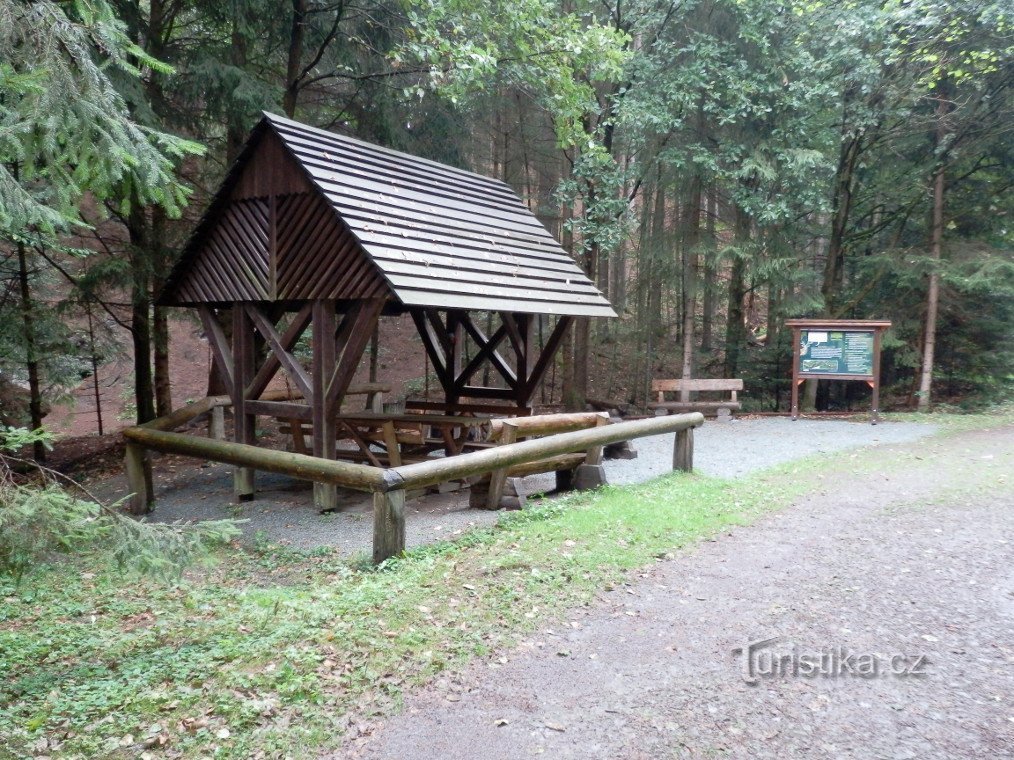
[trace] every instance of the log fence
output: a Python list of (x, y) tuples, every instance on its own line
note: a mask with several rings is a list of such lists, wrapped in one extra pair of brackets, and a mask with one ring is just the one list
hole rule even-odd
[[(218, 439), (222, 434), (221, 409), (230, 404), (228, 397), (208, 397), (159, 419), (123, 430), (126, 441), (125, 468), (131, 493), (130, 510), (141, 515), (150, 510), (154, 498), (147, 450), (226, 463), (250, 472), (263, 470), (309, 481), (372, 493), (374, 512), (373, 562), (378, 563), (405, 551), (405, 523), (404, 508), (406, 492), (454, 480), (463, 480), (554, 457), (597, 449), (610, 444), (646, 436), (675, 433), (672, 469), (691, 473), (693, 466), (693, 430), (704, 422), (703, 414), (691, 413), (628, 421), (575, 430), (570, 422), (563, 425), (568, 432), (552, 433), (552, 425), (540, 427), (536, 418), (526, 425), (548, 435), (453, 456), (385, 468), (268, 449)], [(211, 415), (208, 438), (173, 431), (203, 414)]]

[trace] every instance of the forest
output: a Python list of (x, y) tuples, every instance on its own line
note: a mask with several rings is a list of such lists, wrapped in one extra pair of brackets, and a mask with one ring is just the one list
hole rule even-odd
[[(155, 304), (161, 283), (253, 125), (264, 110), (501, 179), (512, 186), (612, 301), (619, 320), (577, 320), (541, 400), (579, 409), (591, 397), (643, 408), (653, 377), (743, 377), (748, 410), (786, 410), (791, 360), (787, 317), (890, 318), (894, 326), (885, 338), (883, 377), (888, 406), (928, 409), (934, 404), (978, 406), (1009, 396), (1014, 370), (1014, 233), (1012, 228), (1014, 29), (1009, 5), (985, 0), (683, 0), (463, 2), (459, 0), (229, 0), (73, 0), (68, 2), (0, 0), (0, 310), (0, 378), (4, 423), (39, 430), (49, 409), (113, 357), (134, 357), (128, 390), (139, 423), (171, 410), (170, 311)], [(823, 409), (845, 408), (868, 391), (852, 383), (808, 383), (805, 402)]]

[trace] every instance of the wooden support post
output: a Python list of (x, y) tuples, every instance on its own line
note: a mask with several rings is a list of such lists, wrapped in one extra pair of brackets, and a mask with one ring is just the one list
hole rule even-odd
[[(233, 354), (232, 359), (233, 371), (231, 395), (234, 412), (234, 442), (254, 446), (256, 442), (256, 418), (246, 410), (246, 389), (254, 374), (255, 352), (254, 332), (253, 327), (242, 304), (236, 303), (232, 309), (233, 323)], [(255, 492), (255, 471), (248, 467), (235, 467), (234, 472), (234, 495), (237, 501), (244, 501), (253, 499)]]
[(793, 358), (792, 371), (790, 412), (792, 421), (798, 419), (798, 407), (799, 385), (801, 381), (799, 377), (800, 359), (799, 361), (801, 330), (797, 328), (793, 328), (792, 334), (793, 346)]
[[(500, 508), (500, 504), (503, 494), (509, 468), (505, 467), (491, 471), (485, 509), (496, 510)], [(504, 445), (516, 443), (519, 429), (509, 420), (504, 420), (499, 442)]]
[(373, 553), (373, 563), (378, 564), (391, 557), (400, 555), (405, 550), (405, 522), (404, 507), (406, 494), (404, 490), (394, 490), (386, 492), (374, 491), (373, 496), (374, 522)]
[[(313, 303), (312, 322), (312, 394), (313, 456), (330, 460), (336, 459), (336, 422), (334, 414), (329, 413), (327, 398), (327, 388), (335, 370), (336, 340), (336, 316), (334, 300), (318, 300)], [(337, 509), (337, 487), (331, 484), (315, 482), (313, 489), (315, 506), (322, 511)]]
[(225, 440), (225, 411), (223, 406), (216, 406), (211, 409), (209, 413), (208, 436), (215, 440)]
[(879, 400), (881, 365), (881, 342), (883, 330), (877, 328), (874, 332), (874, 358), (872, 370), (873, 372), (873, 379), (870, 384), (872, 389), (872, 405), (871, 424), (876, 425), (879, 420)]
[(128, 442), (125, 448), (125, 467), (130, 495), (128, 510), (131, 514), (142, 515), (150, 512), (154, 503), (153, 482), (150, 462), (146, 450), (141, 446)]
[(673, 463), (673, 470), (675, 470), (691, 473), (693, 468), (694, 429), (691, 427), (677, 432), (675, 437)]

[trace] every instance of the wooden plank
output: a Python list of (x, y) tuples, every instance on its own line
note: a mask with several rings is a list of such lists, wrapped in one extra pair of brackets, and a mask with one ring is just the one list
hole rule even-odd
[(697, 391), (741, 391), (744, 387), (743, 379), (691, 379), (687, 380), (673, 379), (658, 379), (652, 381), (652, 391), (660, 392), (677, 392), (682, 390)]
[[(312, 382), (309, 375), (295, 357), (290, 353), (290, 349), (298, 339), (298, 335), (287, 344), (285, 338), (279, 334), (274, 324), (257, 306), (250, 304), (246, 306), (249, 317), (271, 350), (271, 354), (281, 365), (302, 394), (312, 404), (313, 395)], [(287, 334), (291, 335), (293, 331), (289, 330)]]
[(304, 421), (313, 421), (313, 409), (311, 405), (302, 403), (279, 401), (249, 400), (245, 401), (245, 407), (250, 414), (274, 417), (281, 419), (296, 419)]

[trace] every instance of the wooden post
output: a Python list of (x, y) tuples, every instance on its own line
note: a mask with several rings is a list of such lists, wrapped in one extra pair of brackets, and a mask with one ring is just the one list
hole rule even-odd
[[(254, 374), (255, 348), (253, 327), (242, 304), (237, 303), (232, 307), (233, 325), (233, 354), (232, 358), (233, 370), (231, 395), (234, 413), (234, 442), (254, 446), (256, 442), (256, 417), (248, 413), (246, 407), (246, 389)], [(240, 466), (234, 469), (234, 495), (237, 501), (245, 501), (253, 499), (255, 492), (255, 472), (252, 468)]]
[(153, 483), (150, 463), (146, 450), (141, 446), (128, 442), (125, 448), (125, 466), (130, 494), (128, 511), (135, 515), (142, 515), (150, 512), (154, 503)]
[(674, 445), (673, 470), (677, 470), (689, 473), (693, 472), (694, 429), (691, 427), (676, 433)]
[[(501, 499), (504, 493), (504, 487), (507, 479), (508, 467), (492, 470), (490, 475), (489, 488), (486, 499), (485, 509), (496, 510), (500, 508)], [(504, 445), (517, 442), (518, 427), (509, 420), (504, 420), (499, 442)]]
[(212, 408), (209, 414), (208, 437), (216, 440), (225, 440), (225, 411), (223, 406), (217, 406)]
[[(312, 377), (312, 397), (310, 401), (312, 407), (313, 437), (313, 456), (333, 460), (336, 454), (336, 417), (329, 413), (327, 399), (328, 385), (335, 371), (336, 344), (336, 314), (334, 301), (319, 300), (314, 302), (312, 316), (312, 338), (313, 354)], [(313, 489), (315, 506), (322, 511), (337, 509), (337, 489), (335, 485), (315, 482)]]
[(373, 496), (374, 522), (373, 553), (373, 563), (378, 564), (391, 557), (403, 554), (405, 547), (405, 523), (404, 508), (406, 491), (399, 489), (386, 492), (374, 491)]
[(800, 357), (800, 328), (793, 328), (793, 351), (792, 370), (791, 403), (790, 409), (792, 421), (798, 419), (798, 401), (800, 378), (799, 380)]
[(873, 379), (871, 383), (872, 391), (872, 407), (871, 424), (876, 425), (879, 420), (879, 392), (881, 369), (881, 340), (883, 329), (876, 329), (874, 332), (874, 344)]

